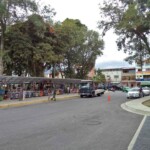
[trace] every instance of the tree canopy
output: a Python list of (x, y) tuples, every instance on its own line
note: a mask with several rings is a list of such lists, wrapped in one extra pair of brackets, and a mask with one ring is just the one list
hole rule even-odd
[(10, 75), (15, 74), (21, 76), (21, 75), (40, 76), (44, 75), (45, 70), (51, 69), (52, 74), (53, 78), (59, 72), (63, 72), (63, 75), (68, 78), (86, 78), (89, 71), (94, 67), (96, 58), (102, 54), (104, 43), (97, 31), (88, 30), (87, 26), (83, 24), (77, 19), (71, 19), (67, 18), (62, 22), (55, 22), (51, 19), (55, 14), (54, 9), (50, 7), (50, 5), (42, 7), (33, 0), (6, 0), (2, 0), (0, 3), (0, 25), (1, 31), (0, 40), (1, 38), (0, 46), (1, 44), (0, 74), (5, 73), (3, 74)]
[(0, 74), (4, 73), (3, 72), (3, 56), (4, 46), (5, 32), (8, 26), (20, 20), (24, 20), (27, 15), (27, 12), (31, 11), (33, 12), (37, 10), (37, 6), (35, 2), (31, 0), (1, 0), (0, 3), (0, 30), (1, 28), (0, 35)]
[[(150, 43), (149, 39), (150, 33), (150, 1), (148, 0), (132, 0), (128, 1), (124, 0), (105, 0), (103, 5), (100, 5), (101, 19), (99, 22), (99, 28), (103, 30), (103, 34), (104, 36), (106, 32), (111, 29), (114, 29), (114, 31), (118, 36), (117, 42), (118, 50), (124, 50), (125, 52), (129, 52), (130, 55), (136, 56), (136, 53), (138, 53), (140, 49), (140, 51), (144, 51), (143, 55), (146, 52), (149, 56), (150, 52)], [(131, 58), (137, 59), (137, 57), (133, 57)], [(140, 45), (135, 43), (140, 42)]]
[(4, 73), (10, 75), (13, 73), (18, 75), (22, 75), (39, 76), (43, 76), (46, 69), (51, 69), (53, 77), (59, 72), (64, 72), (64, 76), (70, 78), (86, 78), (89, 71), (94, 67), (97, 56), (102, 55), (102, 51), (104, 44), (100, 37), (98, 33), (94, 31), (88, 30), (86, 26), (82, 24), (79, 20), (67, 19), (61, 23), (58, 22), (54, 23), (47, 22), (43, 17), (37, 14), (32, 14), (34, 15), (29, 16), (26, 21), (21, 21), (16, 23), (8, 27), (5, 37), (5, 53), (3, 58), (5, 67)]
[(56, 58), (57, 57), (53, 50), (52, 43), (52, 38), (48, 28), (50, 28), (49, 24), (45, 23), (42, 17), (34, 14), (35, 15), (29, 16), (29, 17), (27, 21), (23, 22), (19, 22), (14, 25), (10, 26), (6, 34), (6, 39), (5, 43), (6, 43), (5, 47), (6, 51), (4, 59), (6, 71), (7, 75), (9, 71), (10, 75), (14, 70), (14, 73), (20, 75), (24, 74), (28, 74), (32, 76), (42, 76), (44, 75), (44, 71), (49, 63), (52, 63)]
[(65, 39), (67, 47), (66, 46), (67, 50), (64, 56), (64, 58), (65, 58), (63, 62), (65, 67), (65, 73), (66, 77), (73, 78), (71, 77), (78, 78), (86, 78), (88, 73), (95, 65), (95, 61), (97, 57), (98, 56), (102, 55), (102, 51), (104, 46), (104, 43), (102, 39), (100, 39), (100, 35), (96, 31), (88, 30), (86, 26), (82, 24), (81, 23), (79, 20), (66, 19), (62, 24), (63, 30), (66, 31), (63, 39)]
[(103, 83), (103, 85), (106, 81), (105, 76), (100, 69), (96, 69), (98, 70), (95, 70), (96, 74), (93, 78), (93, 82), (94, 81), (98, 83)]
[[(30, 41), (31, 43), (36, 42), (37, 39), (40, 40), (44, 34), (44, 30), (45, 25), (43, 25), (45, 20), (48, 21), (55, 15), (54, 9), (49, 6), (50, 5), (47, 6), (39, 7), (35, 0), (1, 0), (0, 3), (0, 27), (1, 31), (0, 36), (0, 49), (1, 53), (0, 58), (0, 73), (1, 75), (5, 69), (6, 72), (6, 68), (5, 68), (3, 68), (3, 59), (7, 57), (3, 55), (6, 55), (5, 49), (3, 48), (8, 47), (8, 45), (6, 46), (5, 47), (6, 33), (8, 38), (8, 31), (6, 30), (9, 30), (9, 32), (13, 32), (16, 31), (14, 28), (18, 26), (20, 27), (18, 28), (24, 31), (19, 31), (18, 29), (16, 33), (16, 35), (11, 35), (17, 37), (16, 39), (19, 38), (18, 41), (21, 40), (24, 44), (23, 43), (19, 43), (19, 45), (23, 48), (23, 45), (27, 45), (25, 43), (26, 43), (27, 33), (24, 34), (26, 35), (23, 35), (25, 31), (28, 32), (28, 36), (32, 37), (33, 39), (35, 36), (35, 41)], [(37, 43), (37, 47), (36, 50), (39, 48), (43, 47), (43, 49), (46, 48), (46, 45), (43, 45), (42, 42), (38, 45)], [(13, 48), (18, 49), (20, 49), (20, 47), (18, 47), (14, 45)], [(36, 54), (39, 56), (33, 56), (36, 57), (40, 57), (37, 52)], [(26, 20), (28, 20), (29, 21), (25, 23)], [(13, 25), (13, 28), (9, 27)], [(6, 63), (5, 62), (5, 67), (6, 67)], [(21, 68), (22, 68), (22, 66), (18, 67)], [(23, 37), (24, 38), (26, 39), (23, 40)], [(21, 71), (20, 73), (17, 71), (20, 75)], [(17, 42), (17, 40), (14, 41)], [(26, 47), (26, 46), (24, 47), (25, 49)], [(14, 71), (15, 73), (17, 72), (15, 71)]]

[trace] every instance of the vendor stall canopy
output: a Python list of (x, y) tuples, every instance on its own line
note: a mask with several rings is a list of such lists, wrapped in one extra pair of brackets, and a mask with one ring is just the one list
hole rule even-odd
[(32, 83), (39, 83), (43, 82), (54, 83), (69, 83), (67, 84), (72, 83), (77, 84), (81, 83), (81, 79), (72, 79), (68, 78), (62, 79), (54, 78), (38, 77), (22, 77), (18, 76), (20, 77), (12, 76), (0, 76), (0, 84), (17, 84)]

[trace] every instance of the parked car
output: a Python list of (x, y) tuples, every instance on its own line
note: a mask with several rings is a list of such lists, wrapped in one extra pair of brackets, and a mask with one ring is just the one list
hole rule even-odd
[(125, 92), (129, 92), (131, 88), (126, 86), (127, 87), (122, 87), (122, 91)]
[(79, 93), (81, 98), (85, 96), (88, 97), (100, 96), (100, 95), (104, 94), (105, 90), (104, 89), (100, 89), (100, 88), (95, 89), (92, 87), (84, 86), (80, 88)]
[(107, 90), (115, 92), (115, 88), (113, 87), (112, 87)]
[(114, 87), (112, 88), (118, 91), (122, 91), (122, 87), (117, 85), (113, 85), (112, 87)]
[(137, 87), (133, 88), (132, 88), (127, 92), (127, 96), (128, 100), (130, 98), (139, 98), (144, 96), (144, 95), (143, 91), (139, 90), (141, 89)]
[(142, 90), (144, 94), (144, 96), (146, 96), (150, 95), (150, 88), (148, 87), (143, 87)]

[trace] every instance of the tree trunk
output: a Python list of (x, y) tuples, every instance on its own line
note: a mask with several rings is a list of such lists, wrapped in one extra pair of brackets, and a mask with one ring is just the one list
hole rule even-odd
[(55, 78), (56, 68), (55, 64), (53, 64), (53, 69), (52, 74), (52, 78)]
[(3, 73), (3, 57), (4, 43), (4, 33), (2, 29), (1, 28), (2, 32), (0, 34), (0, 75), (4, 74)]

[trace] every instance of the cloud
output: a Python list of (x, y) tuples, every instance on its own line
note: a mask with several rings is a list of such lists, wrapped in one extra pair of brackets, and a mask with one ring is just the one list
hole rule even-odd
[(131, 65), (127, 62), (123, 61), (109, 61), (107, 62), (100, 62), (95, 65), (95, 68), (98, 69), (98, 68), (101, 69), (117, 68), (131, 67), (135, 67), (133, 63), (133, 65)]

